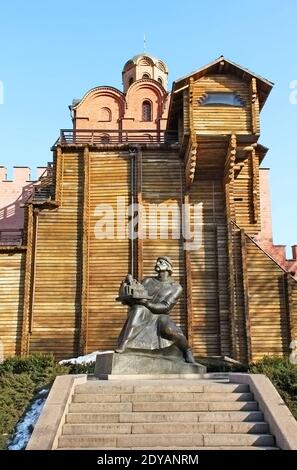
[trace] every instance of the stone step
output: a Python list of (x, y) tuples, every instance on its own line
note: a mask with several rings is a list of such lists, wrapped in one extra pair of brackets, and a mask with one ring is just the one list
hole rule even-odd
[(164, 393), (181, 392), (185, 393), (196, 392), (204, 393), (202, 392), (229, 393), (236, 392), (238, 393), (249, 392), (249, 386), (246, 384), (234, 384), (228, 383), (224, 384), (216, 383), (211, 383), (205, 384), (205, 382), (193, 381), (187, 382), (187, 383), (158, 381), (145, 381), (146, 383), (142, 384), (138, 383), (128, 384), (124, 382), (117, 384), (101, 381), (102, 382), (88, 381), (87, 383), (76, 386), (75, 390), (75, 394), (99, 394), (101, 393), (110, 395), (114, 394), (135, 393)]
[(259, 422), (263, 421), (263, 413), (258, 411), (246, 412), (237, 411), (233, 412), (175, 412), (167, 413), (157, 412), (105, 413), (106, 412), (98, 413), (68, 413), (66, 416), (66, 423), (112, 423), (120, 422), (124, 423), (143, 422), (224, 422)]
[(234, 447), (259, 446), (274, 447), (274, 438), (268, 434), (201, 434), (171, 434), (167, 435), (161, 434), (131, 434), (93, 435), (89, 435), (62, 435), (59, 439), (59, 447), (79, 448), (104, 447), (105, 449), (114, 448), (133, 448), (138, 447), (144, 449), (154, 448), (158, 447), (163, 448), (173, 447), (177, 448), (206, 447), (219, 447), (223, 446)]
[(132, 412), (132, 403), (70, 403), (69, 408), (69, 413), (99, 413), (103, 412), (109, 413), (128, 412)]
[(228, 393), (220, 392), (218, 393), (214, 392), (204, 393), (172, 392), (170, 393), (149, 393), (141, 394), (143, 393), (107, 394), (93, 393), (89, 394), (81, 393), (73, 395), (73, 402), (76, 403), (80, 402), (83, 403), (106, 403), (129, 402), (135, 403), (144, 401), (149, 402), (165, 402), (169, 401), (176, 402), (209, 402), (213, 402), (252, 401), (253, 397), (253, 393), (236, 393), (238, 392)]
[(243, 402), (245, 401), (207, 402), (189, 402), (191, 401), (183, 402), (174, 402), (139, 402), (133, 403), (133, 412), (142, 412), (146, 411), (150, 412), (159, 411), (167, 412), (176, 411), (243, 411), (258, 411), (258, 406), (257, 402), (253, 401)]
[(168, 423), (107, 423), (64, 424), (63, 429), (63, 435), (75, 435), (114, 434), (168, 434), (175, 434), (178, 428), (178, 434), (187, 434), (200, 433), (213, 434), (211, 433), (226, 434), (234, 433), (243, 434), (247, 433), (254, 434), (263, 434), (268, 433), (268, 428), (267, 424), (263, 422), (257, 423), (250, 422), (244, 423), (212, 423), (208, 422), (194, 423), (171, 423), (177, 425), (168, 426)]

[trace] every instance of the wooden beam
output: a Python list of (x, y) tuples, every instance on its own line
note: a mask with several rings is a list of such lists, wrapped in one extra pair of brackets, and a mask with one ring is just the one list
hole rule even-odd
[(254, 148), (253, 148), (249, 155), (249, 157), (251, 160), (252, 177), (251, 182), (252, 186), (251, 190), (252, 190), (253, 212), (253, 222), (257, 225), (260, 212), (259, 190), (259, 159)]
[(138, 207), (140, 209), (138, 212), (138, 235), (137, 242), (137, 276), (139, 281), (141, 281), (143, 277), (143, 235), (146, 235), (141, 233), (143, 226), (142, 214), (141, 209), (143, 204), (142, 193), (142, 153), (141, 149), (138, 149), (137, 156), (136, 180), (137, 192), (137, 196), (136, 194)]
[(83, 218), (82, 227), (82, 258), (81, 262), (82, 278), (81, 303), (81, 314), (79, 336), (79, 354), (86, 354), (88, 351), (88, 336), (89, 290), (89, 263), (90, 229), (91, 231), (90, 222), (90, 156), (89, 147), (85, 145), (83, 156), (84, 163), (83, 168), (83, 207), (82, 220)]
[(235, 271), (236, 269), (234, 255), (234, 233), (235, 226), (232, 224), (236, 217), (234, 199), (234, 169), (236, 157), (237, 143), (237, 139), (235, 134), (231, 134), (226, 158), (224, 174), (225, 197), (227, 221), (228, 237), (228, 275), (229, 293), (230, 315), (230, 326), (231, 348), (231, 353), (233, 358), (238, 359), (237, 337), (236, 324), (236, 303), (235, 298), (237, 286), (235, 280)]
[[(191, 251), (184, 248), (185, 277), (185, 300), (186, 314), (187, 336), (189, 345), (192, 349), (194, 344), (193, 329), (193, 315), (192, 292), (192, 278), (191, 255)], [(183, 199), (184, 207), (190, 207), (190, 197), (189, 192), (184, 189), (183, 193)], [(183, 211), (183, 216), (185, 217), (190, 216), (190, 211)], [(184, 243), (186, 242), (184, 239)]]
[(237, 148), (237, 139), (235, 134), (232, 134), (230, 138), (226, 159), (225, 166), (224, 174), (224, 178), (226, 197), (226, 209), (228, 221), (233, 220), (235, 221), (236, 216), (235, 212), (234, 195), (234, 178), (235, 164)]
[(233, 250), (233, 230), (234, 228), (232, 222), (228, 222), (228, 275), (229, 293), (230, 315), (230, 326), (231, 348), (231, 354), (233, 359), (237, 359), (238, 353), (236, 345), (236, 341), (237, 335), (235, 324), (236, 308), (235, 296), (236, 292), (235, 275), (234, 257)]
[(251, 111), (251, 123), (252, 133), (257, 135), (260, 134), (259, 110), (259, 99), (257, 89), (257, 83), (256, 78), (252, 77), (250, 84), (250, 89)]
[(187, 188), (189, 188), (193, 182), (194, 180), (196, 170), (197, 158), (197, 148), (196, 135), (195, 137), (195, 141), (193, 141), (193, 139), (192, 134), (189, 139), (188, 145), (185, 156), (185, 183)]
[(21, 333), (21, 342), (20, 351), (21, 355), (25, 355), (29, 353), (29, 327), (31, 304), (31, 284), (32, 262), (33, 234), (33, 208), (32, 204), (27, 205), (25, 208), (26, 213), (25, 218), (25, 227), (24, 229), (26, 233), (25, 238), (27, 249), (25, 256), (24, 277), (24, 292), (23, 309), (23, 313)]

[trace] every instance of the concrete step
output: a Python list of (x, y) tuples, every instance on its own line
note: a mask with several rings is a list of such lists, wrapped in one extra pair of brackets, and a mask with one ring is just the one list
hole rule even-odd
[(145, 434), (149, 435), (154, 434), (177, 434), (177, 428), (178, 430), (178, 434), (183, 434), (187, 435), (200, 433), (213, 434), (211, 433), (226, 434), (234, 433), (243, 434), (247, 433), (254, 434), (263, 434), (268, 433), (268, 428), (267, 424), (263, 422), (257, 423), (250, 422), (244, 423), (212, 423), (208, 422), (194, 423), (180, 423), (172, 423), (172, 426), (168, 426), (168, 423), (100, 423), (68, 424), (64, 424), (63, 429), (63, 435), (70, 435), (119, 434)]
[(165, 402), (169, 401), (174, 402), (216, 402), (223, 401), (221, 402), (253, 401), (253, 393), (226, 393), (222, 392), (216, 393), (217, 392), (202, 393), (172, 392), (170, 393), (133, 393), (117, 394), (83, 393), (75, 394), (73, 397), (73, 403), (106, 403), (129, 402), (133, 402), (133, 403), (146, 401), (147, 402)]
[(69, 408), (70, 413), (99, 413), (104, 412), (108, 413), (127, 412), (132, 412), (132, 403), (70, 403)]
[(161, 434), (133, 434), (127, 435), (123, 434), (103, 435), (89, 435), (62, 435), (59, 439), (59, 448), (65, 447), (74, 448), (89, 448), (93, 447), (97, 448), (102, 447), (107, 448), (133, 448), (137, 447), (146, 449), (159, 447), (164, 448), (173, 447), (177, 448), (206, 447), (219, 447), (223, 446), (232, 447), (263, 446), (274, 447), (274, 438), (268, 434), (194, 434), (190, 435), (186, 434), (171, 434), (167, 435)]
[(257, 402), (253, 401), (246, 402), (242, 401), (212, 402), (193, 402), (189, 401), (185, 402), (174, 402), (137, 402), (133, 403), (133, 412), (142, 412), (146, 411), (150, 412), (159, 411), (167, 412), (176, 411), (243, 411), (258, 411), (258, 406)]
[(185, 393), (196, 392), (204, 393), (202, 392), (229, 393), (236, 392), (238, 393), (249, 392), (249, 386), (245, 384), (234, 384), (228, 383), (224, 384), (218, 383), (208, 383), (196, 381), (190, 381), (186, 383), (182, 383), (174, 381), (169, 383), (164, 381), (156, 381), (143, 381), (146, 383), (138, 383), (128, 384), (124, 382), (120, 382), (120, 384), (116, 384), (105, 381), (98, 382), (88, 381), (87, 383), (76, 386), (75, 390), (75, 394), (88, 394), (95, 393), (99, 394), (101, 393), (110, 395), (113, 394), (136, 393), (164, 393), (181, 392)]
[(237, 411), (233, 412), (173, 412), (169, 413), (157, 412), (105, 413), (106, 412), (98, 413), (68, 413), (66, 416), (66, 423), (115, 423), (120, 422), (124, 423), (143, 422), (209, 422), (259, 422), (263, 421), (263, 413), (258, 411), (246, 412)]

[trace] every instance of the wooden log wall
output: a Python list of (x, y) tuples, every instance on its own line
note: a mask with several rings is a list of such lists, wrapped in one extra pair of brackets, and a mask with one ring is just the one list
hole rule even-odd
[(2, 359), (2, 354), (6, 357), (17, 354), (20, 354), (21, 350), (22, 329), (23, 315), (23, 296), (24, 284), (25, 262), (25, 251), (10, 251), (0, 250), (0, 314), (0, 354)]
[[(252, 360), (260, 359), (265, 354), (274, 355), (281, 355), (289, 352), (290, 332), (290, 315), (288, 301), (286, 282), (286, 275), (279, 265), (264, 252), (249, 238), (246, 236), (246, 273), (248, 285), (249, 312), (251, 343), (251, 350)], [(294, 290), (296, 290), (297, 282), (292, 279), (294, 282)], [(297, 314), (295, 309), (294, 311), (293, 316)]]
[[(131, 202), (131, 156), (129, 152), (111, 152), (91, 152), (89, 163), (89, 217), (88, 278), (86, 282), (86, 288), (88, 292), (87, 319), (87, 337), (86, 352), (97, 350), (109, 350), (115, 348), (118, 336), (127, 316), (127, 308), (114, 300), (118, 295), (118, 289), (123, 278), (131, 271), (130, 244), (126, 230), (128, 219), (125, 211)], [(100, 209), (100, 205), (107, 205), (106, 209), (110, 206), (114, 211), (114, 220), (111, 221), (114, 228), (114, 239), (99, 239), (96, 230), (96, 224), (100, 223), (104, 214)], [(122, 197), (123, 209), (122, 217), (124, 224), (124, 231), (117, 233), (121, 226), (117, 224), (117, 215), (121, 214), (117, 207), (118, 197)]]
[(230, 329), (228, 287), (228, 280), (226, 276), (228, 262), (227, 253), (227, 240), (224, 197), (224, 192), (221, 180), (206, 180), (196, 177), (191, 187), (190, 196), (190, 203), (199, 205), (201, 213), (201, 224), (199, 229), (201, 236), (199, 248), (189, 252), (191, 263), (192, 300), (192, 328), (191, 336), (193, 340), (192, 346), (195, 354), (199, 356), (210, 355), (230, 355)]
[[(162, 204), (176, 208), (181, 216), (181, 207), (183, 200), (183, 195), (182, 191), (183, 183), (183, 169), (182, 162), (177, 152), (156, 150), (154, 151), (145, 150), (142, 156), (142, 184), (141, 188), (143, 205), (146, 215), (149, 216), (150, 207)], [(142, 258), (143, 260), (143, 276), (156, 275), (154, 268), (155, 262), (158, 256), (163, 255), (169, 256), (172, 260), (174, 269), (173, 276), (185, 289), (184, 274), (184, 258), (183, 241), (181, 232), (177, 230), (178, 234), (178, 238), (173, 238), (171, 218), (169, 220), (168, 240), (160, 238), (160, 229), (166, 229), (166, 222), (158, 216), (159, 227), (156, 239), (148, 239), (149, 232), (147, 229), (147, 235), (142, 244), (143, 248)], [(185, 300), (184, 294), (172, 311), (171, 314), (172, 319), (185, 330), (186, 323)]]
[[(254, 149), (249, 151), (244, 152), (245, 157), (239, 161), (241, 165), (239, 170), (235, 170), (233, 192), (235, 217), (234, 219), (241, 228), (244, 228), (247, 234), (253, 235), (260, 231), (261, 227), (260, 214), (259, 185), (259, 157)], [(237, 163), (236, 167), (238, 167), (238, 161)]]
[[(232, 75), (207, 75), (194, 82), (193, 91), (193, 114), (194, 124), (196, 131), (201, 134), (229, 134), (233, 133), (240, 134), (247, 134), (252, 132), (251, 113), (251, 95), (249, 85), (245, 82)], [(202, 106), (203, 98), (207, 92), (232, 92), (238, 94), (245, 104), (241, 107), (221, 106)]]
[(57, 209), (42, 209), (39, 213), (36, 225), (35, 253), (33, 253), (35, 268), (32, 292), (32, 308), (30, 348), (30, 352), (52, 352), (58, 357), (70, 357), (78, 354), (78, 339), (81, 311), (82, 252), (81, 248), (82, 243), (83, 165), (84, 160), (82, 152), (66, 153), (60, 152), (58, 156), (57, 167), (60, 168), (58, 181), (59, 185), (58, 190), (60, 205)]

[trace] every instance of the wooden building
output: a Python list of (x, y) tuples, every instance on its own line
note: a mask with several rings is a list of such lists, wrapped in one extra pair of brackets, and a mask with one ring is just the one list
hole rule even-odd
[[(24, 205), (25, 221), (22, 241), (0, 245), (0, 337), (3, 343), (5, 356), (33, 352), (52, 352), (60, 359), (94, 351), (113, 349), (127, 314), (125, 307), (115, 301), (121, 280), (130, 272), (139, 279), (153, 273), (154, 260), (161, 254), (170, 255), (174, 264), (174, 275), (184, 287), (184, 295), (172, 312), (172, 318), (185, 330), (195, 356), (228, 356), (243, 362), (259, 359), (266, 354), (284, 354), (289, 352), (290, 341), (297, 338), (297, 283), (293, 276), (279, 265), (255, 240), (261, 231), (260, 188), (261, 163), (268, 149), (259, 143), (260, 129), (260, 112), (272, 88), (272, 83), (223, 57), (187, 76), (174, 82), (171, 94), (166, 91), (168, 70), (164, 62), (145, 53), (128, 61), (123, 70), (124, 92), (111, 87), (97, 87), (72, 104), (73, 129), (61, 131), (59, 138), (53, 147), (53, 162), (48, 171), (38, 182), (32, 195)], [(130, 205), (134, 211), (138, 204), (139, 227), (147, 226), (150, 210), (162, 207), (177, 208), (180, 214), (180, 225), (170, 228), (167, 237), (161, 236), (164, 220), (160, 217), (156, 236), (143, 236), (132, 239), (124, 228), (131, 218), (125, 209)], [(114, 217), (107, 215), (105, 221), (109, 230), (106, 239), (98, 235), (104, 209), (112, 208)], [(186, 225), (193, 229), (194, 244), (187, 239), (182, 229)]]

